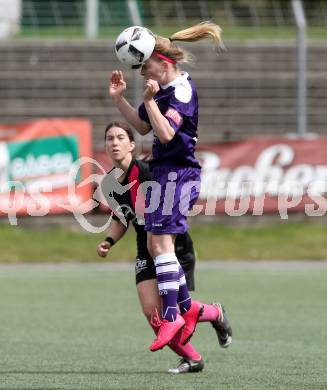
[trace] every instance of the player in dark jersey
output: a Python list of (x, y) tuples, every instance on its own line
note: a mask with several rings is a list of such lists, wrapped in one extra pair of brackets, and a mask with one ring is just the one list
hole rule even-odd
[[(192, 301), (186, 285), (181, 285), (180, 281), (183, 276), (183, 271), (174, 250), (174, 240), (177, 234), (184, 233), (188, 230), (187, 217), (189, 211), (197, 200), (200, 189), (200, 166), (194, 155), (197, 138), (198, 112), (198, 100), (195, 86), (189, 75), (179, 69), (178, 64), (189, 60), (189, 55), (174, 42), (177, 41), (196, 41), (207, 38), (212, 38), (219, 48), (222, 44), (219, 26), (209, 22), (205, 22), (174, 34), (169, 38), (157, 36), (154, 50), (150, 58), (142, 64), (141, 73), (145, 80), (146, 87), (143, 96), (143, 102), (138, 109), (131, 106), (123, 96), (126, 85), (121, 71), (114, 71), (111, 78), (110, 95), (113, 101), (126, 120), (142, 135), (153, 129), (154, 139), (150, 167), (153, 178), (159, 184), (146, 193), (145, 228), (148, 232), (148, 248), (155, 262), (158, 286), (162, 299), (162, 321), (158, 335), (151, 345), (151, 350), (155, 351), (167, 345), (177, 332), (182, 329), (181, 344), (185, 343), (193, 334), (203, 307), (196, 301)], [(155, 210), (151, 210), (152, 203), (159, 199), (159, 205)], [(181, 314), (180, 316), (177, 311), (177, 303)], [(219, 314), (223, 317), (223, 311)]]
[[(137, 257), (135, 267), (137, 290), (142, 309), (153, 329), (157, 334), (160, 321), (157, 311), (161, 306), (156, 277), (156, 271), (153, 260), (147, 248), (147, 233), (144, 228), (143, 208), (145, 200), (142, 194), (140, 185), (152, 179), (148, 163), (134, 159), (132, 154), (135, 146), (133, 134), (128, 125), (118, 122), (113, 122), (107, 126), (105, 136), (106, 152), (113, 162), (114, 167), (104, 178), (101, 184), (102, 192), (113, 213), (113, 219), (108, 231), (108, 237), (96, 247), (99, 256), (105, 257), (113, 244), (123, 237), (129, 224), (132, 224), (136, 232), (137, 250)], [(176, 236), (175, 249), (186, 277), (181, 279), (181, 284), (187, 284), (188, 290), (194, 290), (194, 274), (195, 258), (192, 240), (187, 232)], [(174, 352), (181, 356), (182, 360), (178, 367), (169, 371), (175, 373), (202, 371), (203, 363), (201, 356), (189, 342), (182, 346), (179, 335), (173, 338), (169, 345)], [(225, 348), (231, 343), (231, 337), (226, 339), (226, 331), (231, 332), (226, 317), (223, 322), (220, 313), (223, 307), (219, 304), (208, 305), (202, 304), (204, 309), (199, 321), (211, 322), (217, 333), (219, 344)]]

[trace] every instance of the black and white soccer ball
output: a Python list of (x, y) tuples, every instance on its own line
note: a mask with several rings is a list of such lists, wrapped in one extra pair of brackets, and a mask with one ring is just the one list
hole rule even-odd
[(153, 52), (155, 45), (155, 37), (153, 33), (148, 29), (144, 27), (137, 26), (133, 26), (126, 29), (117, 37), (115, 47), (116, 54), (120, 62), (121, 62), (134, 68), (138, 68), (150, 57)]

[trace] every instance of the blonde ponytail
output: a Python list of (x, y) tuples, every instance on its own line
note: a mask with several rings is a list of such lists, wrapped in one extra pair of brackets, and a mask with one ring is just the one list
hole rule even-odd
[(184, 62), (189, 62), (194, 58), (191, 54), (174, 43), (174, 41), (194, 42), (205, 39), (212, 39), (214, 43), (217, 50), (223, 49), (224, 45), (221, 36), (222, 29), (219, 26), (209, 21), (206, 21), (193, 26), (175, 33), (169, 38), (162, 37), (160, 36), (156, 36), (156, 41), (155, 50), (161, 54), (179, 63)]
[(209, 21), (205, 21), (189, 28), (180, 31), (173, 34), (169, 39), (171, 41), (180, 41), (193, 42), (198, 41), (204, 39), (212, 39), (218, 49), (223, 47), (223, 43), (221, 38), (221, 34), (222, 30), (219, 26)]

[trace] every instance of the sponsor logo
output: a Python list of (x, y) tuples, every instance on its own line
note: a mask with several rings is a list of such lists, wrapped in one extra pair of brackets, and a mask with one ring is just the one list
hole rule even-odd
[(166, 112), (164, 116), (171, 119), (178, 127), (182, 122), (182, 117), (178, 112), (178, 111), (172, 108), (169, 108)]
[(136, 274), (137, 274), (146, 269), (147, 267), (147, 260), (136, 259), (135, 270)]

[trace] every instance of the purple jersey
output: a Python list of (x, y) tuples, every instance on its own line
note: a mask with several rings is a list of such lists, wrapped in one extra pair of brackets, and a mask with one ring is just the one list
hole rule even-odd
[[(175, 131), (175, 135), (171, 141), (163, 145), (154, 133), (154, 140), (152, 150), (153, 160), (149, 163), (153, 166), (161, 165), (163, 162), (165, 166), (178, 167), (195, 167), (199, 168), (200, 166), (194, 155), (197, 138), (198, 112), (198, 99), (196, 89), (188, 73), (182, 71), (181, 75), (171, 82), (165, 85), (160, 85), (160, 91), (153, 97), (158, 106), (160, 111), (169, 122), (171, 126)], [(141, 119), (151, 124), (143, 102), (139, 107), (138, 112)]]

